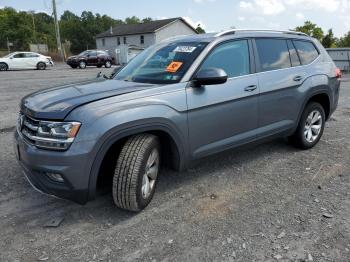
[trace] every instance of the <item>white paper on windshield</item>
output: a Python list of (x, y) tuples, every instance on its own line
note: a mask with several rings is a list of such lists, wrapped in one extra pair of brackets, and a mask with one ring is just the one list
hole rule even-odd
[(197, 48), (193, 46), (178, 46), (172, 51), (174, 52), (178, 52), (191, 53)]

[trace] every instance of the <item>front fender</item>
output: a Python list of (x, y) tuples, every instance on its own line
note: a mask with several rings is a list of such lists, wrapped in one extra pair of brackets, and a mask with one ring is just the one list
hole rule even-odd
[(187, 165), (188, 160), (188, 150), (185, 149), (182, 135), (177, 132), (172, 123), (165, 119), (153, 119), (149, 121), (142, 120), (131, 122), (121, 126), (112, 129), (106, 134), (101, 138), (98, 144), (99, 149), (98, 149), (90, 172), (89, 181), (89, 200), (94, 199), (96, 191), (96, 186), (100, 168), (102, 162), (106, 154), (110, 147), (118, 141), (126, 137), (141, 133), (144, 133), (148, 131), (161, 131), (165, 132), (172, 138), (176, 145), (179, 153), (179, 168), (180, 170), (184, 169)]
[(150, 104), (144, 104), (132, 105), (128, 104), (124, 106), (118, 105), (118, 110), (105, 106), (99, 110), (95, 107), (88, 107), (82, 108), (69, 116), (70, 120), (79, 120), (81, 113), (90, 116), (85, 119), (76, 139), (78, 143), (90, 143), (94, 140), (94, 146), (91, 153), (91, 157), (92, 163), (89, 174), (89, 199), (93, 199), (95, 195), (96, 185), (100, 167), (105, 155), (111, 146), (121, 139), (132, 135), (149, 131), (162, 131), (166, 133), (171, 137), (175, 144), (179, 153), (179, 165), (178, 169), (184, 169), (187, 164), (189, 151), (188, 146), (187, 115), (186, 111), (179, 111), (167, 105), (154, 103)]

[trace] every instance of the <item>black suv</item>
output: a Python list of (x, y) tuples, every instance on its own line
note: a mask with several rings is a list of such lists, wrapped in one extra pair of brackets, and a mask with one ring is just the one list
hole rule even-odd
[(105, 66), (106, 68), (110, 68), (112, 64), (113, 60), (113, 59), (108, 53), (108, 52), (100, 50), (86, 50), (78, 55), (69, 57), (66, 62), (67, 64), (73, 68), (77, 68), (78, 67), (85, 70), (86, 66), (95, 66), (100, 67)]

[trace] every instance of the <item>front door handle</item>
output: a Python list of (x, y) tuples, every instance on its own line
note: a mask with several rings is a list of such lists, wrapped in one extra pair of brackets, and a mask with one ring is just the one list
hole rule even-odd
[(257, 86), (255, 85), (251, 85), (249, 86), (244, 88), (244, 91), (251, 92), (257, 89)]
[(303, 79), (302, 76), (297, 76), (292, 79), (297, 82), (298, 82), (302, 80)]

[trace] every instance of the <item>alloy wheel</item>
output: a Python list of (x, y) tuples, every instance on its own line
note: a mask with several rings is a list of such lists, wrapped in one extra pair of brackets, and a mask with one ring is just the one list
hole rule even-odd
[(159, 153), (157, 149), (153, 149), (147, 160), (145, 170), (142, 181), (142, 185), (141, 189), (143, 198), (146, 199), (150, 196), (155, 186), (156, 181), (159, 169)]
[(319, 136), (322, 128), (323, 122), (323, 120), (321, 114), (318, 110), (313, 110), (308, 116), (306, 120), (304, 130), (304, 134), (305, 138), (308, 143), (313, 143)]
[(79, 66), (81, 69), (85, 69), (86, 67), (86, 63), (83, 61), (82, 60), (79, 64)]

